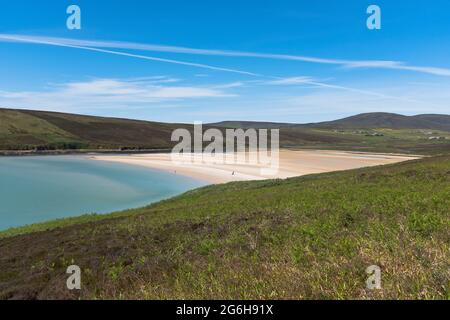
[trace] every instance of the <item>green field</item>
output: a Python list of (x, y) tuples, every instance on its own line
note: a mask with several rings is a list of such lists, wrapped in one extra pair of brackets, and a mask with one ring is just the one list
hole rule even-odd
[[(450, 156), (441, 156), (385, 166), (281, 180), (233, 183), (202, 188), (148, 207), (107, 216), (86, 216), (2, 232), (0, 242), (0, 298), (39, 299), (54, 298), (111, 299), (186, 299), (190, 298), (237, 299), (416, 299), (450, 299)], [(72, 293), (66, 289), (66, 267), (72, 264), (78, 264), (82, 270), (82, 291)], [(373, 291), (365, 289), (365, 268), (376, 264), (382, 268), (382, 289)]]

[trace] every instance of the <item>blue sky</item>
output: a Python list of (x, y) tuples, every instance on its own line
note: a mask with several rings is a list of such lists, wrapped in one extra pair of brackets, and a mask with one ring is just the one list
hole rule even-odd
[[(450, 113), (450, 2), (446, 0), (424, 1), (368, 1), (360, 0), (278, 1), (246, 0), (150, 1), (132, 0), (124, 1), (88, 0), (56, 1), (51, 0), (27, 1), (2, 1), (0, 11), (0, 106), (5, 107), (36, 109), (173, 122), (236, 120), (256, 120), (302, 122), (324, 121), (364, 112), (384, 111), (406, 114), (433, 113)], [(66, 26), (66, 8), (72, 4), (80, 5), (82, 13), (82, 30), (68, 30)], [(380, 6), (382, 14), (382, 30), (368, 30), (366, 26), (366, 8), (373, 3)]]

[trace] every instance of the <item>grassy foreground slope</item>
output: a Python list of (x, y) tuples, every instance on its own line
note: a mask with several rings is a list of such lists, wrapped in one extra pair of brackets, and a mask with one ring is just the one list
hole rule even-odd
[[(202, 188), (151, 206), (100, 220), (87, 221), (58, 228), (53, 224), (50, 230), (8, 237), (0, 239), (0, 298), (136, 298), (140, 299), (209, 298), (271, 298), (275, 299), (344, 298), (450, 298), (450, 155), (386, 166), (272, 181), (240, 182)], [(76, 293), (66, 290), (66, 267), (73, 263), (82, 268), (82, 290)], [(366, 268), (375, 264), (382, 268), (382, 291), (365, 290)]]

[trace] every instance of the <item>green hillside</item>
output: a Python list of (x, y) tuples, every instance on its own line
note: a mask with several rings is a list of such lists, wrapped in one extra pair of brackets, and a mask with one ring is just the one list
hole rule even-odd
[[(192, 130), (192, 125), (184, 124), (173, 124), (123, 119), (87, 116), (61, 113), (25, 110), (0, 109), (0, 150), (95, 150), (108, 149), (119, 150), (142, 149), (170, 149), (174, 144), (171, 140), (172, 131), (180, 127)], [(413, 121), (408, 117), (397, 115), (389, 117), (384, 113), (380, 121), (380, 114), (365, 114), (329, 123), (320, 123), (312, 125), (233, 121), (204, 125), (205, 130), (212, 127), (224, 130), (231, 128), (280, 128), (280, 143), (281, 147), (350, 150), (377, 152), (386, 152), (428, 154), (440, 154), (450, 152), (450, 131), (444, 130), (450, 120), (450, 116), (436, 115), (421, 116), (421, 121)], [(359, 130), (348, 123), (359, 124)], [(434, 124), (436, 128), (430, 128), (430, 123)], [(403, 121), (393, 120), (399, 118)]]
[(0, 124), (7, 124), (0, 129), (0, 149), (24, 150), (38, 148), (43, 150), (54, 149), (99, 149), (142, 148), (155, 149), (172, 147), (170, 140), (171, 132), (181, 125), (175, 125), (151, 122), (122, 119), (87, 116), (52, 112), (0, 109)]
[(56, 144), (66, 142), (71, 142), (80, 143), (81, 139), (70, 133), (50, 123), (43, 119), (19, 111), (0, 109), (0, 149), (24, 149), (31, 148), (37, 145), (46, 144)]
[[(202, 188), (148, 207), (107, 216), (87, 216), (2, 232), (0, 243), (0, 299), (88, 298), (189, 299), (193, 298), (246, 299), (293, 299), (398, 298), (450, 299), (450, 155), (385, 166), (281, 180), (233, 183)], [(67, 265), (78, 264), (82, 270), (82, 291), (70, 292), (65, 289)], [(382, 268), (382, 290), (372, 291), (365, 289), (365, 268), (376, 264)]]

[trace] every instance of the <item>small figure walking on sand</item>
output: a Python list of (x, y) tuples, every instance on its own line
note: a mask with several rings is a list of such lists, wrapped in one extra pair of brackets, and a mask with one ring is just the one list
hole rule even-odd
[(233, 171), (232, 173), (233, 177), (235, 175), (235, 171)]

